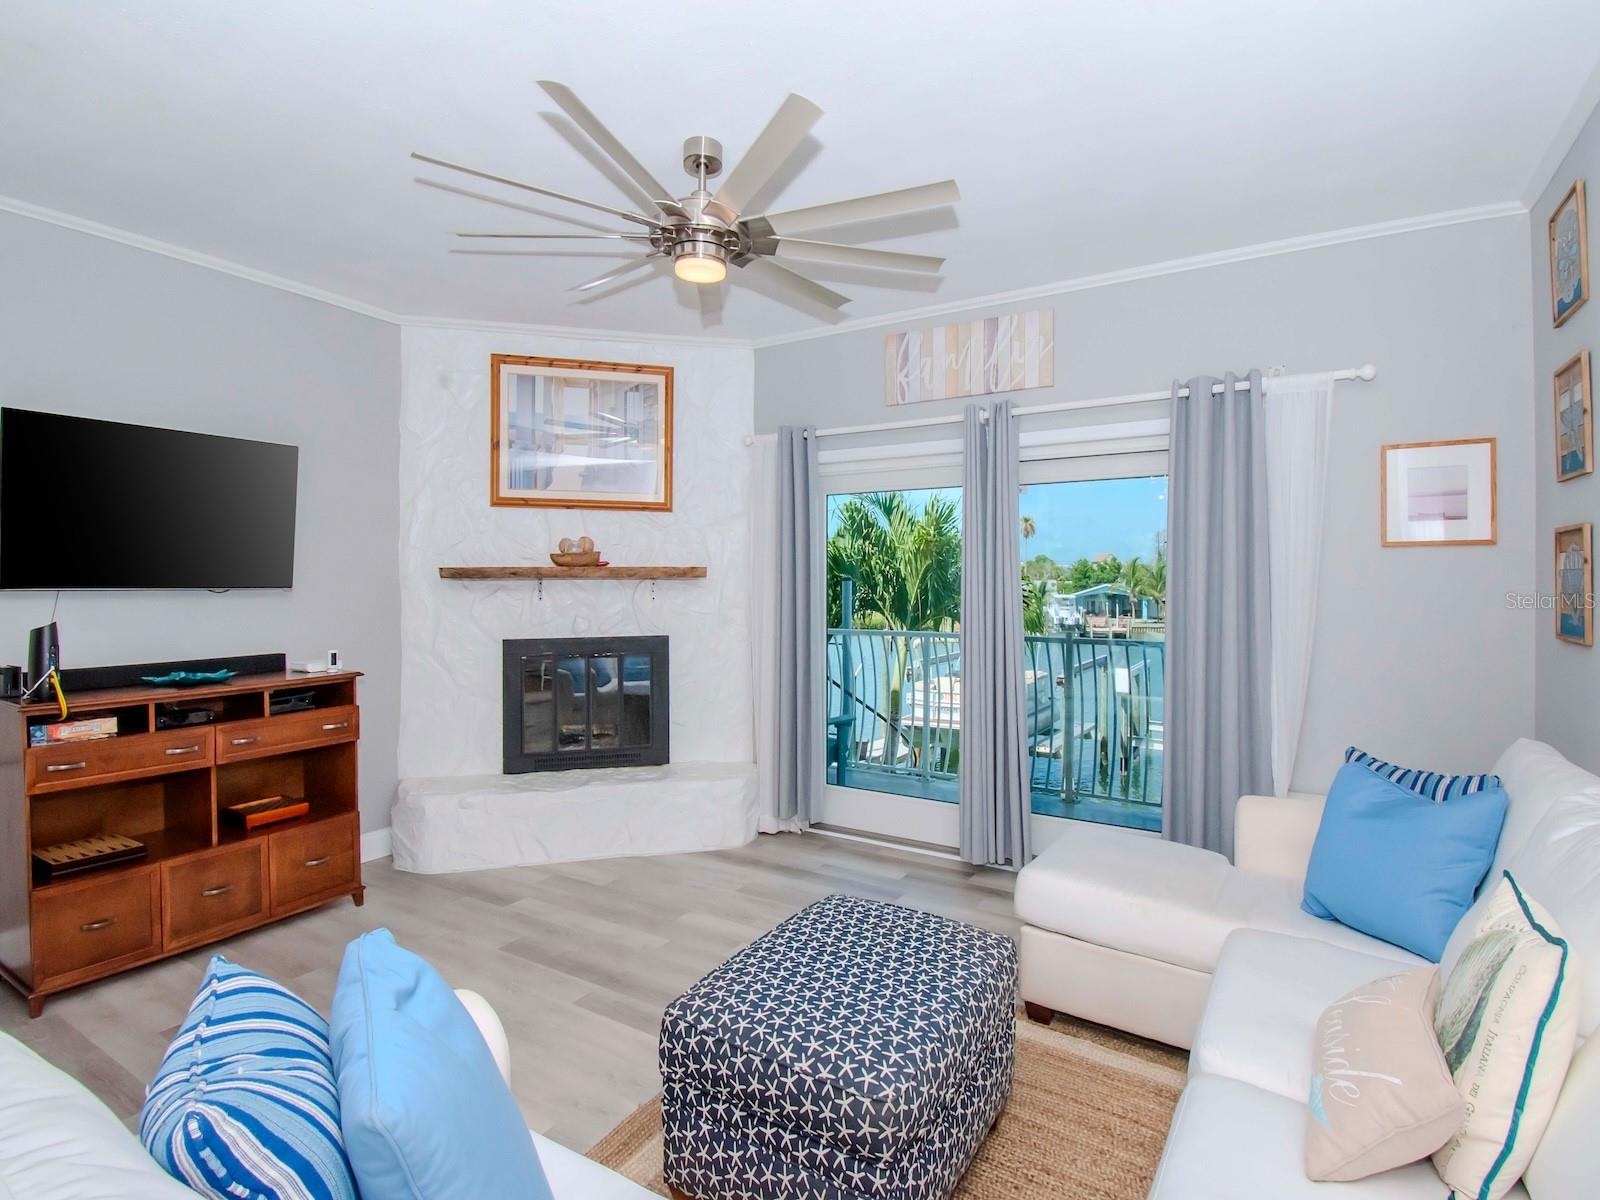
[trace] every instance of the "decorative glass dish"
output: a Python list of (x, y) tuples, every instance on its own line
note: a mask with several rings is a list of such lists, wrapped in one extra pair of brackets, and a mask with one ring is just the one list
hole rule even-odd
[(206, 672), (173, 671), (165, 675), (156, 676), (148, 675), (139, 677), (145, 682), (153, 686), (166, 687), (191, 687), (225, 682), (237, 675), (237, 671), (227, 668)]

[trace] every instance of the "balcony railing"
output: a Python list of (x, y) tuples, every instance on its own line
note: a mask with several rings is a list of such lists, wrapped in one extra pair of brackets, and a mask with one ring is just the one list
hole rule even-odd
[[(1029, 771), (1034, 811), (1064, 816), (1086, 816), (1149, 828), (1159, 827), (1162, 781), (1164, 641), (1150, 638), (1091, 637), (1061, 634), (1025, 638), (1025, 714)], [(836, 784), (956, 801), (960, 753), (960, 634), (835, 628), (828, 635), (829, 748), (828, 777)]]

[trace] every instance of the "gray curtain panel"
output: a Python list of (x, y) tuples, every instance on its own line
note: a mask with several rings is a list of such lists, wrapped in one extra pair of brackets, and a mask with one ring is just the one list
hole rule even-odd
[(1024, 647), (1020, 585), (1019, 441), (1010, 402), (1000, 402), (985, 412), (982, 405), (969, 405), (965, 412), (961, 626), (960, 854), (969, 863), (1022, 867), (1031, 860), (1030, 797), (1025, 768)]
[(1163, 768), (1163, 836), (1233, 856), (1234, 809), (1240, 795), (1272, 792), (1270, 708), (1270, 585), (1263, 396), (1259, 371), (1251, 371), (1248, 389), (1236, 389), (1236, 375), (1225, 375), (1221, 394), (1212, 394), (1215, 378), (1189, 379), (1187, 397), (1173, 384), (1169, 480), (1165, 762)]
[(824, 598), (824, 530), (819, 523), (821, 499), (818, 481), (816, 441), (812, 427), (782, 427), (778, 432), (777, 614), (776, 713), (777, 818), (798, 821), (803, 828), (814, 819), (820, 790), (825, 713)]

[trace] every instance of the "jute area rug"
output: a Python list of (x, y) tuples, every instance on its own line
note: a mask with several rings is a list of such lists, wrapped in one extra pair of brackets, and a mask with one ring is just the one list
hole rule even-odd
[[(1148, 1194), (1185, 1076), (1187, 1056), (1180, 1051), (1059, 1015), (1048, 1029), (1019, 1017), (1014, 1084), (1008, 1105), (954, 1193), (955, 1200), (1021, 1200), (1069, 1196), (1083, 1200), (1143, 1200)], [(662, 1178), (662, 1121), (659, 1095), (632, 1113), (588, 1152), (588, 1157), (663, 1196), (669, 1194)]]

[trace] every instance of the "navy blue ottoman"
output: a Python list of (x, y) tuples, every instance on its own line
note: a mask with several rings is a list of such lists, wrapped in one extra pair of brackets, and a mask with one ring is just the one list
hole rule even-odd
[(660, 1041), (666, 1182), (682, 1196), (707, 1200), (946, 1200), (1006, 1102), (1012, 1082), (1017, 956), (1013, 939), (952, 920), (880, 902), (836, 895), (809, 906), (751, 944), (672, 1003), (665, 1012)]

